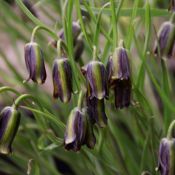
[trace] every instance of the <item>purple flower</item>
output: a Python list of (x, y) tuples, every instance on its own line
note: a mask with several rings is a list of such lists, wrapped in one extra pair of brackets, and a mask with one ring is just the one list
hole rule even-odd
[(86, 131), (86, 119), (83, 112), (78, 108), (74, 108), (71, 112), (68, 119), (67, 124), (66, 130), (65, 133), (64, 141), (65, 149), (70, 150), (76, 151), (80, 150), (81, 147), (84, 142)]
[(18, 129), (20, 121), (20, 113), (13, 107), (8, 106), (3, 109), (0, 114), (0, 153), (4, 154), (8, 154), (12, 152), (12, 150), (11, 146)]
[(163, 138), (161, 141), (159, 149), (158, 166), (158, 170), (160, 171), (161, 175), (174, 175), (175, 173), (175, 140), (174, 138), (170, 139), (167, 138)]
[(121, 45), (120, 47), (116, 48), (113, 54), (109, 59), (107, 65), (107, 72), (108, 76), (109, 86), (114, 89), (115, 97), (115, 104), (116, 108), (120, 108), (127, 107), (130, 105), (131, 91), (131, 73), (129, 60), (127, 50)]
[(90, 99), (94, 98), (94, 97), (100, 100), (108, 96), (107, 81), (107, 73), (103, 64), (99, 61), (92, 61), (87, 65), (86, 74), (86, 78), (88, 82), (90, 89)]
[(170, 21), (166, 22), (165, 22), (162, 24), (158, 33), (158, 37), (155, 43), (154, 48), (154, 53), (155, 55), (159, 55), (160, 52), (160, 56), (167, 58), (168, 58), (172, 57), (173, 49), (175, 38), (175, 25)]
[[(76, 40), (81, 31), (80, 25), (76, 22), (73, 22), (72, 25), (72, 30), (73, 38), (74, 44)], [(65, 38), (64, 29), (61, 29), (58, 34), (58, 36), (61, 38), (59, 39), (65, 40)]]
[(29, 74), (29, 78), (26, 80), (32, 79), (34, 82), (43, 84), (45, 82), (46, 78), (46, 72), (44, 62), (43, 55), (42, 51), (40, 47), (37, 43), (33, 42), (31, 42), (25, 45), (25, 61), (27, 69)]
[(54, 61), (52, 74), (53, 80), (53, 85), (54, 89), (53, 96), (54, 98), (58, 98), (59, 97), (61, 101), (65, 103), (70, 101), (71, 97), (72, 89), (72, 70), (68, 59), (66, 58), (60, 58), (62, 59), (57, 59)]

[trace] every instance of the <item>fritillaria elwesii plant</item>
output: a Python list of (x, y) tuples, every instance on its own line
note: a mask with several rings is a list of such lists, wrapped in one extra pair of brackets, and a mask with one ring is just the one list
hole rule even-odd
[[(38, 25), (33, 29), (30, 41), (24, 45), (24, 61), (26, 65), (26, 72), (29, 74), (23, 82), (26, 86), (32, 84), (38, 91), (47, 80), (51, 73), (52, 83), (48, 89), (50, 102), (55, 101), (60, 104), (59, 109), (60, 114), (63, 105), (67, 116), (66, 121), (58, 119), (46, 105), (38, 100), (37, 96), (26, 94), (19, 95), (20, 93), (10, 87), (1, 87), (0, 92), (5, 91), (9, 91), (14, 92), (18, 96), (10, 106), (4, 106), (0, 114), (0, 154), (10, 155), (14, 151), (12, 145), (21, 127), (22, 113), (24, 109), (39, 115), (36, 119), (40, 124), (38, 134), (40, 130), (45, 134), (51, 147), (47, 147), (48, 150), (58, 146), (65, 150), (65, 154), (73, 155), (77, 153), (89, 158), (94, 158), (94, 162), (101, 172), (101, 164), (104, 164), (114, 170), (116, 169), (108, 163), (108, 159), (111, 155), (109, 149), (106, 153), (107, 160), (101, 162), (96, 164), (97, 154), (102, 154), (103, 143), (108, 136), (113, 138), (119, 132), (122, 136), (118, 138), (116, 142), (112, 140), (115, 146), (109, 148), (114, 149), (119, 158), (124, 157), (121, 161), (121, 167), (126, 174), (129, 174), (125, 166), (127, 159), (124, 149), (121, 147), (120, 142), (125, 134), (129, 139), (142, 145), (143, 143), (135, 138), (130, 132), (134, 127), (127, 128), (122, 119), (114, 128), (112, 116), (123, 113), (128, 117), (127, 121), (131, 126), (146, 120), (151, 121), (155, 116), (151, 113), (149, 119), (143, 118), (144, 113), (143, 106), (140, 102), (136, 102), (135, 98), (139, 99), (149, 109), (150, 105), (142, 94), (143, 89), (139, 86), (142, 82), (142, 78), (137, 78), (133, 72), (138, 72), (143, 75), (147, 71), (151, 81), (155, 86), (161, 99), (163, 99), (164, 115), (167, 116), (169, 109), (175, 111), (172, 104), (167, 99), (168, 90), (166, 82), (164, 85), (165, 93), (161, 94), (161, 87), (147, 65), (145, 58), (149, 55), (150, 57), (154, 57), (157, 62), (161, 61), (164, 74), (163, 78), (166, 79), (165, 61), (175, 58), (175, 0), (170, 1), (170, 5), (169, 9), (170, 19), (162, 23), (156, 36), (151, 51), (147, 55), (149, 36), (144, 36), (146, 41), (144, 46), (143, 53), (138, 54), (141, 58), (141, 68), (136, 71), (132, 69), (132, 65), (135, 61), (136, 54), (132, 52), (135, 45), (139, 48), (136, 35), (132, 31), (132, 23), (130, 26), (129, 32), (137, 44), (133, 45), (129, 44), (132, 37), (118, 36), (117, 22), (120, 15), (115, 10), (115, 4), (113, 0), (105, 4), (100, 10), (96, 9), (98, 15), (98, 19), (92, 12), (90, 7), (89, 10), (92, 19), (81, 9), (80, 2), (76, 0), (76, 5), (78, 13), (77, 20), (72, 20), (71, 6), (65, 6), (74, 3), (66, 2), (63, 9), (64, 13), (62, 20), (63, 25), (58, 32), (41, 23), (37, 13), (35, 13), (34, 8), (26, 2), (23, 4), (21, 0), (17, 0), (17, 3)], [(163, 132), (168, 133), (166, 138), (161, 139), (159, 149), (157, 156), (158, 167), (155, 169), (162, 175), (175, 175), (175, 120), (168, 121), (168, 119), (164, 121), (166, 126)], [(41, 41), (37, 39), (38, 35), (41, 30), (45, 31), (52, 38), (48, 40), (48, 46), (55, 53), (55, 58), (49, 58), (52, 63), (52, 70), (46, 69), (47, 59), (45, 58), (47, 49), (43, 47)], [(148, 136), (144, 134), (143, 130), (144, 126), (139, 128), (139, 134), (145, 138), (144, 149), (142, 155), (139, 159), (142, 163), (136, 162), (141, 166), (137, 168), (141, 175), (150, 175), (150, 169), (143, 169), (143, 162), (149, 139), (153, 138), (154, 132), (151, 125), (148, 130)], [(112, 18), (111, 31), (107, 35), (104, 29), (99, 28), (102, 12), (109, 5)], [(100, 31), (107, 39), (107, 43), (105, 48), (101, 49), (98, 38)], [(151, 13), (149, 1), (146, 1), (146, 27), (149, 22), (148, 18)], [(88, 20), (93, 20), (97, 23), (96, 27), (89, 27), (86, 31)], [(134, 158), (132, 153), (133, 145), (127, 144), (132, 149), (127, 151), (134, 161), (138, 161), (138, 158)], [(63, 130), (64, 134), (58, 136), (54, 133), (54, 129)], [(84, 52), (87, 48), (88, 59), (83, 62)], [(132, 115), (139, 115), (135, 122), (131, 122)], [(94, 31), (94, 36), (93, 41), (89, 36), (90, 31)], [(122, 7), (122, 0), (118, 5), (119, 10)], [(88, 8), (88, 2), (84, 3)], [(137, 152), (141, 152), (140, 146)], [(137, 16), (134, 12), (132, 17)], [(124, 129), (126, 133), (120, 132)], [(150, 150), (154, 151), (152, 146)], [(114, 174), (120, 174), (118, 171)], [(28, 99), (33, 102), (29, 103)], [(107, 134), (107, 130), (111, 131)], [(82, 16), (83, 13), (87, 15)], [(92, 164), (87, 166), (93, 166)]]

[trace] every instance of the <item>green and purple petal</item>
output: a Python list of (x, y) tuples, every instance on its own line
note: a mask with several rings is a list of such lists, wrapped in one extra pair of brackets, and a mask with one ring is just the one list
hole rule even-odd
[(17, 110), (12, 107), (6, 107), (1, 111), (0, 116), (0, 153), (4, 154), (8, 154), (12, 152), (12, 150), (11, 146), (17, 132), (19, 126), (20, 120), (20, 114)]
[(170, 139), (164, 138), (163, 140), (162, 138), (159, 149), (158, 166), (158, 170), (159, 170), (161, 175), (174, 175), (175, 173), (175, 140), (174, 138)]
[(53, 80), (53, 85), (54, 89), (53, 96), (54, 98), (58, 98), (59, 97), (62, 102), (69, 102), (71, 98), (72, 88), (72, 70), (69, 62), (67, 58), (64, 58), (60, 59), (56, 59), (54, 62), (52, 74)]
[(87, 66), (86, 76), (91, 89), (91, 94), (90, 98), (96, 97), (98, 99), (102, 99), (108, 96), (107, 81), (107, 73), (104, 66), (101, 62), (97, 61), (91, 61)]
[(34, 82), (43, 84), (45, 82), (46, 78), (46, 73), (45, 66), (44, 62), (43, 55), (42, 51), (40, 47), (37, 43), (32, 42), (25, 45), (25, 61), (27, 69), (29, 74), (29, 78), (26, 80), (32, 79)]
[(80, 150), (82, 145), (84, 141), (86, 129), (86, 124), (84, 119), (84, 113), (78, 108), (74, 108), (71, 112), (68, 119), (65, 134), (64, 141), (65, 149), (70, 150), (76, 151)]
[(115, 80), (119, 79), (121, 80), (130, 78), (131, 70), (130, 71), (130, 66), (127, 50), (123, 47), (119, 47), (117, 48), (116, 48), (114, 52), (112, 57), (109, 60), (108, 66), (108, 70), (111, 80)]

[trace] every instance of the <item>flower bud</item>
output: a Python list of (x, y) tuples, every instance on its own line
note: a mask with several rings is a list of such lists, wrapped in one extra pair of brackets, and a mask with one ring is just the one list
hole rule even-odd
[(29, 78), (26, 80), (32, 79), (34, 82), (43, 84), (45, 82), (46, 78), (46, 72), (44, 62), (43, 55), (42, 51), (40, 47), (37, 43), (33, 42), (31, 42), (25, 45), (25, 61), (27, 69), (29, 74)]
[[(81, 31), (80, 25), (78, 24), (79, 23), (74, 21), (72, 24), (72, 30), (73, 38), (73, 42), (74, 44), (76, 40)], [(65, 38), (64, 29), (62, 29), (60, 30), (58, 36), (59, 34), (60, 39), (65, 40)]]
[(93, 99), (91, 98), (95, 97), (100, 100), (108, 96), (107, 81), (107, 73), (103, 64), (99, 61), (92, 61), (87, 65), (86, 76), (87, 80), (89, 84), (90, 90), (90, 98)]
[(88, 113), (90, 118), (92, 122), (92, 123), (96, 123), (100, 126), (98, 127), (105, 127), (107, 124), (107, 117), (105, 111), (104, 99), (102, 99), (100, 100), (94, 97), (92, 99), (88, 98), (87, 97), (87, 101)]
[(8, 154), (12, 152), (12, 150), (11, 146), (18, 129), (20, 121), (20, 113), (13, 107), (8, 106), (3, 109), (0, 114), (0, 153), (4, 154)]
[(130, 105), (131, 87), (131, 80), (130, 78), (131, 74), (129, 60), (127, 50), (124, 48), (123, 43), (123, 42), (121, 42), (119, 47), (115, 49), (114, 53), (113, 54), (109, 59), (107, 65), (107, 70), (109, 85), (114, 89), (115, 97), (115, 104), (116, 108), (120, 108), (127, 107)]
[(175, 139), (173, 138), (169, 139), (167, 138), (163, 138), (161, 141), (159, 149), (158, 167), (158, 171), (159, 170), (161, 175), (174, 175), (175, 173)]
[(162, 24), (158, 33), (158, 37), (156, 43), (155, 41), (154, 49), (154, 53), (155, 55), (159, 55), (160, 52), (160, 56), (167, 58), (170, 58), (172, 56), (172, 52), (175, 39), (175, 25), (170, 21), (167, 22), (165, 22)]
[(71, 112), (68, 119), (65, 134), (64, 141), (65, 149), (70, 150), (76, 151), (80, 150), (81, 147), (84, 142), (84, 140), (86, 132), (86, 118), (84, 113), (77, 107), (78, 108), (74, 108)]
[(58, 98), (59, 97), (61, 101), (65, 103), (70, 101), (71, 97), (72, 87), (72, 70), (68, 59), (66, 58), (62, 58), (60, 59), (56, 59), (54, 62), (52, 75), (53, 77), (53, 85), (54, 89), (53, 96), (54, 98)]

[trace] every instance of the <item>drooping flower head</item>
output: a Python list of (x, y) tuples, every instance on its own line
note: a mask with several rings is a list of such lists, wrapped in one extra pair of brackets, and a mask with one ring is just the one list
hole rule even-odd
[[(79, 35), (81, 31), (81, 30), (80, 26), (78, 22), (73, 21), (72, 24), (72, 31), (73, 41), (75, 45), (76, 40)], [(61, 40), (62, 39), (64, 42), (65, 38), (64, 29), (62, 29), (58, 32), (60, 33), (58, 34)]]
[(92, 61), (87, 65), (86, 72), (86, 78), (90, 88), (90, 98), (92, 98), (94, 97), (100, 100), (108, 96), (107, 81), (107, 73), (105, 68), (102, 62), (98, 61)]
[(62, 58), (60, 59), (55, 59), (53, 66), (52, 74), (53, 80), (53, 86), (54, 90), (53, 95), (54, 98), (58, 98), (59, 97), (61, 101), (65, 103), (70, 101), (71, 97), (72, 89), (72, 70), (68, 59), (66, 58)]
[(163, 140), (162, 138), (160, 145), (159, 150), (158, 167), (159, 172), (160, 170), (161, 175), (174, 175), (175, 173), (175, 139), (173, 138), (171, 139), (165, 138)]
[(13, 107), (8, 106), (3, 109), (0, 114), (0, 153), (4, 154), (8, 154), (12, 152), (12, 143), (14, 139), (18, 129), (20, 121), (20, 113)]
[(35, 82), (41, 84), (43, 84), (45, 82), (46, 78), (46, 73), (44, 61), (43, 55), (42, 51), (40, 47), (37, 43), (33, 42), (31, 42), (25, 45), (25, 51), (24, 49), (25, 55), (25, 61), (27, 69), (29, 74), (29, 79), (28, 77), (27, 82), (30, 78), (31, 79)]
[(127, 107), (130, 105), (131, 87), (131, 74), (130, 65), (129, 61), (128, 52), (124, 47), (123, 41), (121, 41), (119, 47), (115, 49), (115, 50), (112, 56), (110, 56), (110, 57), (107, 64), (107, 69), (109, 86), (114, 89), (115, 97), (115, 104), (116, 108), (120, 108)]
[(172, 20), (164, 22), (161, 26), (159, 32), (158, 30), (158, 35), (156, 41), (155, 40), (154, 50), (154, 54), (156, 55), (160, 55), (161, 57), (170, 58), (173, 56), (173, 49), (175, 42), (175, 27), (174, 22), (173, 22), (175, 17), (173, 16), (175, 15), (174, 13), (171, 19), (172, 19)]

